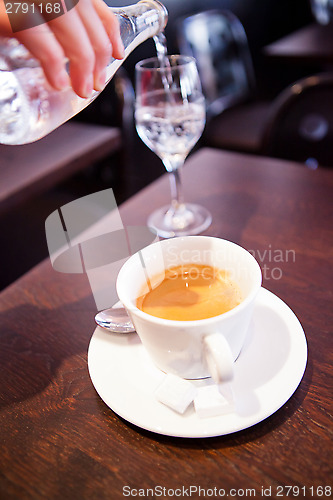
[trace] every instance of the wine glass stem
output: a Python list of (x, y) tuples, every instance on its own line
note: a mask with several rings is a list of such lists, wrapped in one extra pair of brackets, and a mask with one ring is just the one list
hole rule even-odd
[(178, 210), (183, 203), (184, 202), (183, 197), (183, 192), (182, 187), (180, 167), (178, 167), (178, 168), (169, 172), (170, 185), (171, 191), (171, 204), (175, 212)]
[(194, 217), (192, 211), (188, 209), (184, 202), (183, 197), (181, 177), (181, 170), (185, 160), (179, 158), (172, 161), (172, 162), (164, 160), (164, 164), (169, 174), (171, 193), (171, 206), (165, 215), (164, 220), (165, 226), (172, 230), (177, 231), (186, 229), (193, 223)]

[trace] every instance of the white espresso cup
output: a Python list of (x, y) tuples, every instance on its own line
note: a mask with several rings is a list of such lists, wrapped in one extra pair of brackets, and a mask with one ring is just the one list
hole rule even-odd
[[(143, 345), (157, 367), (167, 373), (171, 373), (187, 379), (196, 379), (212, 377), (217, 384), (232, 380), (234, 362), (239, 355), (245, 340), (257, 294), (261, 286), (262, 277), (259, 265), (250, 253), (236, 244), (219, 238), (204, 236), (185, 236), (157, 242), (150, 245), (130, 257), (121, 268), (117, 280), (117, 294), (130, 316)], [(185, 321), (171, 320), (155, 317), (137, 308), (137, 298), (151, 289), (151, 282), (158, 274), (162, 280), (166, 269), (185, 264), (208, 265), (228, 272), (231, 279), (240, 288), (242, 299), (241, 303), (232, 309), (219, 315), (205, 319)]]

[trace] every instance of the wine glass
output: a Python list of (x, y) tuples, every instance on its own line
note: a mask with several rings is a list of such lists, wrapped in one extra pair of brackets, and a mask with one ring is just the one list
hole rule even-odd
[(195, 60), (191, 57), (179, 55), (163, 56), (162, 60), (156, 57), (137, 62), (135, 69), (136, 77), (136, 94), (135, 117), (137, 132), (142, 140), (162, 161), (169, 175), (171, 187), (171, 205), (163, 207), (152, 213), (148, 219), (148, 227), (161, 237), (168, 237), (199, 234), (211, 224), (212, 217), (207, 209), (195, 204), (185, 203), (183, 199), (181, 179), (181, 169), (187, 156), (202, 134), (206, 120), (205, 104)]

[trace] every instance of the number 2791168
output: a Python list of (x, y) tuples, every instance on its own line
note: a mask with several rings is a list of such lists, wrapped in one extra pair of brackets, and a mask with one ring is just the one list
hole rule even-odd
[(5, 7), (7, 14), (26, 14), (30, 13), (35, 14), (33, 13), (50, 14), (61, 14), (64, 12), (62, 6), (60, 2), (53, 3), (53, 2), (44, 3), (16, 2), (6, 2)]
[(316, 497), (314, 498), (322, 497), (331, 497), (332, 491), (332, 486), (319, 486), (315, 487), (313, 486), (309, 487), (303, 486), (304, 487), (294, 486), (276, 486), (276, 497)]

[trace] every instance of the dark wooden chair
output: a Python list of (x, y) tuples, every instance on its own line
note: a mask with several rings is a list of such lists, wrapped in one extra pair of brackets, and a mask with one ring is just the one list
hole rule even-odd
[(225, 10), (209, 10), (181, 19), (178, 24), (178, 42), (181, 53), (192, 55), (196, 60), (207, 105), (207, 123), (204, 135), (205, 145), (221, 148), (258, 153), (269, 103), (255, 100), (256, 84), (252, 60), (245, 31), (240, 21), (232, 12)]
[(319, 166), (333, 167), (333, 73), (326, 73), (307, 77), (296, 82), (283, 91), (272, 104), (267, 121), (262, 144), (262, 154), (304, 162), (310, 169)]
[(310, 2), (312, 13), (316, 21), (320, 24), (326, 25), (330, 23), (333, 17), (333, 4), (332, 0), (310, 0)]

